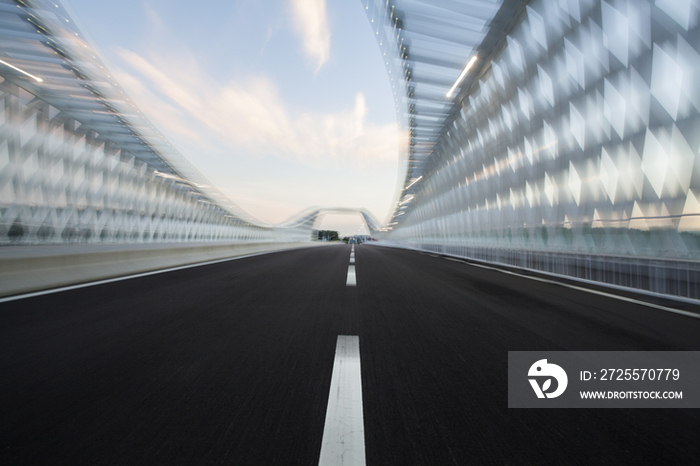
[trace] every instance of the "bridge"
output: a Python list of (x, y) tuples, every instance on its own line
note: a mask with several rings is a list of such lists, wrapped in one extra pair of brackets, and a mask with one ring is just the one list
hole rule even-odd
[[(697, 1), (517, 0), (360, 0), (382, 51), (402, 131), (401, 174), (390, 216), (382, 223), (360, 207), (311, 207), (281, 224), (268, 224), (251, 215), (217, 189), (169, 143), (119, 84), (65, 6), (56, 0), (0, 0), (0, 367), (4, 409), (0, 450), (2, 464), (191, 464), (478, 464), (697, 462), (695, 409), (520, 410), (508, 408), (508, 351), (698, 351), (700, 287), (700, 51)], [(321, 217), (330, 213), (360, 215), (376, 242), (357, 245), (312, 242)]]

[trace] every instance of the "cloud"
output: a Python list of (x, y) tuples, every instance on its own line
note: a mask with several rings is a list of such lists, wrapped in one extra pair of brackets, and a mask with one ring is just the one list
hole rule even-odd
[(330, 52), (330, 35), (326, 10), (326, 4), (325, 0), (291, 0), (295, 21), (294, 25), (297, 32), (301, 35), (304, 45), (305, 52), (309, 57), (317, 62), (316, 72), (318, 72), (325, 62), (328, 60)]
[[(398, 133), (396, 124), (375, 125), (367, 121), (367, 108), (363, 94), (358, 92), (353, 107), (331, 113), (313, 113), (287, 108), (272, 81), (265, 76), (252, 77), (243, 82), (233, 81), (222, 84), (206, 74), (193, 56), (179, 50), (177, 58), (166, 53), (149, 53), (147, 58), (132, 51), (121, 49), (117, 53), (136, 72), (137, 76), (120, 73), (119, 78), (129, 90), (136, 89), (141, 95), (133, 95), (140, 106), (157, 110), (156, 123), (170, 128), (187, 127), (185, 137), (201, 139), (201, 132), (197, 128), (205, 129), (220, 141), (220, 145), (235, 149), (242, 149), (251, 154), (269, 155), (294, 159), (311, 166), (326, 166), (330, 163), (354, 165), (363, 167), (379, 164), (395, 163), (398, 156)], [(181, 122), (190, 119), (186, 125)]]
[(186, 119), (186, 115), (180, 109), (158, 97), (138, 79), (130, 74), (116, 67), (113, 71), (115, 79), (126, 89), (128, 89), (128, 93), (141, 108), (148, 108), (148, 115), (167, 115), (169, 118), (159, 118), (158, 122), (162, 129), (168, 133), (181, 135), (199, 144), (203, 143), (202, 139), (199, 133), (198, 133), (185, 123)]

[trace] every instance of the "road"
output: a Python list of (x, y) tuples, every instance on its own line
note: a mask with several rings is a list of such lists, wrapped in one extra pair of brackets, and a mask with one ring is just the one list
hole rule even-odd
[(359, 336), (367, 465), (560, 464), (690, 464), (699, 461), (697, 409), (507, 409), (507, 352), (515, 350), (700, 350), (700, 320), (414, 252), (368, 245), (355, 246), (356, 286), (346, 286), (350, 245), (332, 245), (256, 256), (0, 304), (0, 391), (2, 399), (0, 422), (0, 464), (104, 465), (205, 464), (265, 465), (282, 464), (318, 465), (338, 335)]

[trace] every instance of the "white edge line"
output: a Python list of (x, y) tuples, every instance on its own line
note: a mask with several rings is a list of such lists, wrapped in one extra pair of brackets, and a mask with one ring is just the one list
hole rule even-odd
[(440, 257), (467, 265), (500, 272), (506, 274), (512, 275), (537, 281), (569, 288), (619, 300), (652, 308), (663, 311), (693, 318), (700, 319), (700, 314), (690, 312), (659, 305), (623, 296), (587, 288), (547, 279), (518, 273), (496, 267), (489, 266), (472, 262), (466, 258), (461, 258), (446, 256), (440, 256), (428, 252), (415, 249), (410, 249), (414, 251), (423, 252), (434, 257)]
[(656, 309), (693, 318), (700, 319), (700, 314), (690, 312), (659, 305), (623, 296), (578, 286), (547, 279), (521, 274), (514, 272), (480, 264), (472, 263), (465, 261), (461, 261), (465, 264), (486, 269), (498, 271), (503, 273), (533, 280), (545, 283), (557, 285), (580, 291), (602, 296), (616, 299), (627, 302), (645, 306)]
[(209, 265), (267, 254), (303, 248), (292, 248), (286, 249), (267, 251), (240, 256), (226, 258), (174, 267), (112, 278), (55, 288), (0, 298), (0, 304), (22, 299), (29, 298), (67, 291), (126, 280), (186, 269), (191, 268)]

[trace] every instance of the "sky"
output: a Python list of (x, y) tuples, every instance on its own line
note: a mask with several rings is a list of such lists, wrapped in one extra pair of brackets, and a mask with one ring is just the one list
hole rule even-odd
[[(264, 222), (279, 223), (312, 206), (366, 208), (380, 223), (387, 219), (397, 184), (399, 140), (394, 100), (384, 63), (361, 1), (290, 0), (185, 2), (168, 0), (123, 0), (119, 2), (69, 0), (78, 20), (120, 83), (144, 113), (186, 159), (218, 189), (251, 214)], [(360, 216), (327, 214), (316, 228), (339, 230), (341, 234), (368, 234)]]

